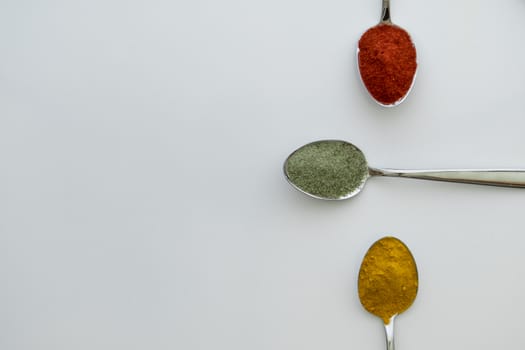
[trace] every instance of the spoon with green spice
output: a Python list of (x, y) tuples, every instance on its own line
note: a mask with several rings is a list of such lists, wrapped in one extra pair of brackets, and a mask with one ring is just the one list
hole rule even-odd
[(460, 170), (415, 170), (381, 169), (368, 166), (366, 159), (362, 151), (354, 145), (348, 142), (340, 140), (321, 140), (304, 145), (289, 155), (284, 164), (284, 174), (289, 183), (298, 190), (315, 198), (327, 200), (341, 200), (353, 197), (361, 191), (368, 179), (372, 176), (381, 176), (411, 178), (428, 180), (486, 185), (508, 187), (525, 188), (525, 169), (482, 169)]

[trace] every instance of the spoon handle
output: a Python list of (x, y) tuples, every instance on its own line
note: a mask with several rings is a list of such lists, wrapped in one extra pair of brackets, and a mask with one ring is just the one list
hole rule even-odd
[(387, 350), (393, 350), (395, 349), (394, 342), (394, 320), (395, 316), (394, 316), (390, 319), (390, 323), (383, 325), (385, 326), (386, 340)]
[(469, 170), (409, 170), (387, 169), (382, 169), (370, 168), (370, 174), (372, 175), (421, 179), (428, 180), (486, 185), (508, 187), (525, 188), (525, 169), (491, 169)]
[(383, 0), (382, 3), (382, 11), (380, 24), (381, 23), (391, 24), (390, 9), (390, 0)]

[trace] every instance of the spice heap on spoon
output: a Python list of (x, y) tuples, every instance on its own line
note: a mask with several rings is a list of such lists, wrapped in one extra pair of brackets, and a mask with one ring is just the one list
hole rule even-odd
[(525, 188), (525, 169), (484, 169), (462, 170), (415, 170), (381, 169), (368, 166), (365, 156), (359, 148), (349, 142), (338, 140), (321, 140), (304, 145), (290, 154), (284, 164), (284, 174), (289, 183), (298, 190), (308, 195), (319, 199), (332, 200), (340, 200), (349, 198), (359, 194), (370, 176), (381, 176), (411, 178), (429, 180), (509, 187)]
[(367, 311), (382, 319), (385, 326), (387, 345), (387, 350), (394, 350), (394, 318), (399, 314), (407, 310), (412, 304), (416, 297), (418, 288), (418, 274), (415, 260), (406, 245), (398, 239), (393, 237), (384, 237), (373, 244), (364, 257), (360, 268), (358, 280), (358, 292), (361, 303)]
[(379, 104), (387, 107), (394, 106), (402, 102), (408, 94), (413, 84), (416, 75), (417, 65), (416, 49), (408, 33), (402, 28), (392, 23), (390, 16), (390, 0), (383, 0), (383, 8), (380, 23), (366, 31), (359, 40), (357, 52), (359, 72), (363, 83), (370, 94)]

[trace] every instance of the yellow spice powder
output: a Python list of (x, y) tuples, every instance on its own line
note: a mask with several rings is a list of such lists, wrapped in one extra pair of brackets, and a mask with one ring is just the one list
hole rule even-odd
[(391, 318), (409, 308), (415, 299), (418, 288), (418, 275), (415, 261), (411, 253), (404, 243), (398, 239), (393, 237), (384, 237), (373, 244), (369, 249), (364, 258), (359, 272), (358, 283), (358, 290), (360, 299), (364, 308), (371, 313), (381, 318), (385, 324), (389, 324)]

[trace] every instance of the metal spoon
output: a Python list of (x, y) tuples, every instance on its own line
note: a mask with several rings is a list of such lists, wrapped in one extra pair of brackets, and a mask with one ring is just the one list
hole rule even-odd
[(486, 185), (508, 187), (525, 188), (525, 169), (481, 169), (459, 170), (415, 170), (381, 169), (368, 166), (366, 159), (362, 151), (354, 145), (348, 142), (339, 140), (321, 140), (304, 145), (289, 155), (284, 164), (284, 174), (289, 183), (298, 190), (315, 198), (327, 200), (341, 200), (353, 197), (361, 191), (368, 179), (372, 176), (381, 176), (411, 178), (428, 180)]
[[(390, 0), (382, 0), (382, 10), (380, 22), (375, 26), (368, 29), (361, 37), (358, 44), (357, 53), (357, 61), (362, 83), (376, 102), (380, 105), (386, 107), (393, 107), (403, 102), (408, 95), (414, 84), (417, 68), (417, 60), (415, 46), (412, 41), (408, 32), (399, 26), (392, 23), (390, 12)], [(374, 41), (374, 47), (370, 47), (365, 52), (361, 52), (360, 48), (368, 33), (372, 32), (378, 28), (385, 25), (390, 26), (389, 30), (394, 32), (406, 39), (405, 46), (396, 40), (391, 40), (388, 35), (381, 36), (380, 42)], [(400, 71), (398, 65), (384, 60), (382, 50), (383, 47), (388, 47), (392, 52), (396, 60), (411, 58), (411, 69)], [(374, 62), (374, 73), (373, 77), (367, 79), (363, 72), (366, 66), (366, 62), (361, 62), (362, 56), (367, 57)], [(411, 75), (410, 85), (400, 82), (405, 74)], [(366, 43), (371, 43), (367, 39)], [(406, 50), (410, 51), (409, 55)], [(380, 87), (380, 91), (376, 90)]]
[(416, 298), (418, 287), (418, 275), (416, 263), (408, 247), (401, 241), (394, 237), (384, 237), (373, 244), (368, 251), (363, 259), (359, 273), (358, 282), (358, 292), (361, 303), (367, 311), (382, 319), (385, 327), (387, 350), (394, 350), (394, 321), (395, 317), (408, 309)]

